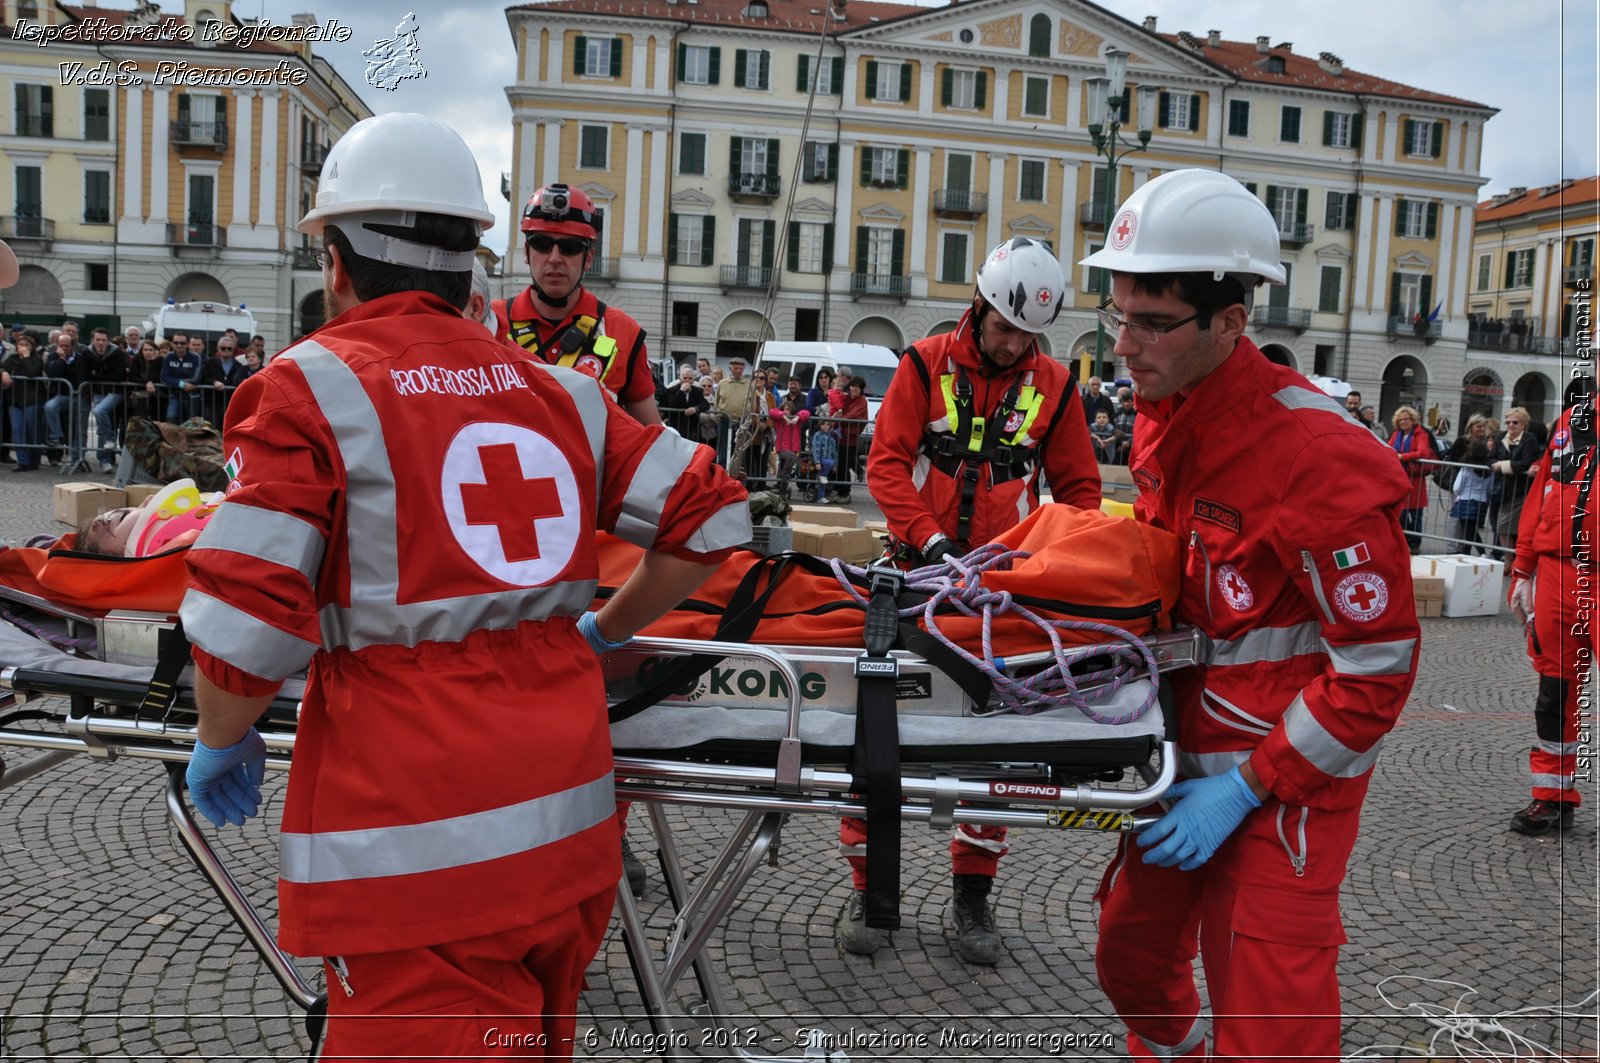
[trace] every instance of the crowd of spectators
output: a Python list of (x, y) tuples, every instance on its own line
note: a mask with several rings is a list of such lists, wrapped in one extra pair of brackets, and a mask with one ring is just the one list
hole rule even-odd
[[(77, 322), (69, 320), (43, 334), (20, 324), (11, 326), (0, 343), (0, 458), (20, 473), (55, 464), (66, 471), (114, 471), (122, 426), (133, 416), (176, 422), (199, 416), (220, 427), (233, 390), (266, 363), (265, 336), (240, 337), (232, 328), (221, 333), (208, 352), (205, 337), (178, 332), (166, 337), (147, 337), (134, 325), (115, 337), (99, 326), (90, 330), (86, 343)], [(94, 451), (88, 451), (90, 422), (94, 425)]]

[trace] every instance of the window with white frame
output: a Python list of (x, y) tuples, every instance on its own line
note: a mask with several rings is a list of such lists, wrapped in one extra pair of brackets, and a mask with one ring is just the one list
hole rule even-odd
[(766, 50), (752, 49), (739, 49), (736, 54), (736, 67), (737, 85), (748, 89), (765, 90), (769, 88), (772, 52)]
[(876, 78), (874, 98), (881, 100), (901, 100), (901, 62), (876, 61)]
[(1335, 112), (1330, 112), (1328, 117), (1329, 129), (1329, 146), (1341, 148), (1351, 147), (1353, 142), (1354, 115), (1349, 113)]
[[(815, 64), (815, 68), (812, 73), (812, 90), (818, 95), (831, 95), (838, 91), (833, 79), (834, 67), (834, 60), (825, 60)], [(808, 60), (814, 58), (807, 56)]]
[(683, 57), (681, 81), (686, 84), (703, 85), (710, 85), (711, 47), (702, 45), (685, 45), (683, 49)]
[(1025, 159), (1020, 162), (1018, 197), (1021, 201), (1044, 202), (1046, 193), (1046, 185), (1045, 164), (1043, 160)]
[(1194, 128), (1191, 106), (1191, 95), (1183, 92), (1173, 92), (1168, 95), (1167, 120), (1166, 124), (1168, 128), (1179, 130), (1190, 130)]
[(17, 81), (14, 85), (15, 117), (14, 132), (16, 136), (39, 137), (53, 137), (53, 87), (47, 84), (30, 84)]
[(976, 88), (977, 76), (976, 71), (970, 70), (954, 69), (949, 71), (950, 83), (950, 107), (957, 109), (974, 109), (976, 105)]
[(810, 182), (826, 182), (834, 179), (834, 169), (836, 145), (823, 142), (807, 142), (804, 147), (802, 158), (802, 180)]
[(673, 263), (681, 265), (700, 265), (704, 260), (704, 250), (703, 243), (706, 218), (703, 215), (676, 215), (676, 241), (673, 251)]
[(871, 183), (876, 186), (894, 186), (898, 179), (898, 149), (877, 147), (868, 149), (871, 153), (870, 173)]
[(1474, 288), (1478, 291), (1485, 291), (1490, 289), (1492, 277), (1492, 253), (1484, 253), (1477, 256), (1476, 275)]
[(1048, 76), (1031, 76), (1026, 76), (1024, 84), (1023, 114), (1027, 116), (1040, 117), (1049, 117), (1050, 80)]
[(1528, 248), (1509, 252), (1507, 258), (1506, 281), (1505, 288), (1523, 288), (1532, 286), (1534, 267), (1534, 249)]
[(1277, 222), (1280, 233), (1294, 233), (1297, 219), (1297, 207), (1300, 189), (1292, 186), (1270, 186), (1269, 191), (1269, 201), (1267, 205)]
[(611, 38), (586, 37), (584, 38), (585, 48), (585, 56), (584, 75), (592, 77), (610, 77), (612, 66), (612, 50), (618, 46), (618, 42)]
[(971, 235), (964, 232), (943, 232), (941, 236), (940, 267), (939, 280), (945, 283), (970, 283), (972, 273), (971, 260)]
[(815, 222), (799, 222), (795, 227), (796, 243), (796, 272), (807, 273), (823, 273), (828, 267), (825, 260), (825, 251), (827, 224)]
[(1431, 156), (1433, 152), (1434, 123), (1429, 121), (1411, 120), (1406, 123), (1407, 141), (1406, 150), (1409, 155), (1420, 156)]
[(1425, 237), (1426, 229), (1426, 205), (1419, 201), (1403, 199), (1397, 199), (1396, 208), (1400, 213), (1399, 235), (1420, 239)]
[(1426, 315), (1428, 308), (1422, 307), (1421, 296), (1424, 278), (1421, 274), (1402, 272), (1398, 274), (1398, 304), (1391, 308), (1391, 315), (1406, 321), (1414, 319), (1420, 313)]
[(866, 272), (875, 277), (889, 277), (894, 275), (893, 262), (894, 239), (896, 230), (891, 228), (869, 227), (867, 231), (867, 243)]
[(757, 137), (741, 137), (740, 142), (740, 151), (739, 172), (744, 175), (765, 175), (767, 171), (767, 162), (769, 141), (765, 138)]
[(1356, 194), (1330, 190), (1326, 194), (1324, 225), (1328, 231), (1343, 231), (1353, 229), (1355, 222)]

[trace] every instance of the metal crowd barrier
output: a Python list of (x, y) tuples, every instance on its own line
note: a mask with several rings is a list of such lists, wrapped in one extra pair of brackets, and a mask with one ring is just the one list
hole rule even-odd
[(1482, 470), (1485, 466), (1424, 458), (1415, 464), (1425, 467), (1428, 504), (1423, 511), (1421, 525), (1410, 532), (1420, 540), (1419, 553), (1478, 553), (1509, 562), (1515, 548), (1512, 542), (1496, 542), (1495, 519), (1504, 507), (1513, 505), (1512, 477), (1489, 471), (1489, 503), (1480, 514), (1476, 522), (1465, 524), (1449, 515), (1457, 497), (1454, 491), (1443, 487), (1433, 480), (1438, 469), (1456, 470), (1447, 475), (1452, 484), (1460, 470)]
[[(144, 416), (159, 421), (179, 422), (191, 416), (201, 416), (220, 428), (235, 386), (198, 385), (188, 392), (158, 384), (152, 392), (144, 381), (83, 382), (77, 385), (57, 377), (29, 378), (28, 382), (39, 401), (33, 404), (27, 442), (20, 442), (23, 418), (31, 414), (14, 402), (18, 386), (11, 388), (5, 410), (12, 453), (37, 452), (41, 460), (25, 463), (43, 467), (46, 460), (62, 475), (105, 470), (106, 465), (114, 468), (123, 445), (122, 432), (130, 416)], [(111, 395), (118, 400), (109, 406), (101, 405)]]

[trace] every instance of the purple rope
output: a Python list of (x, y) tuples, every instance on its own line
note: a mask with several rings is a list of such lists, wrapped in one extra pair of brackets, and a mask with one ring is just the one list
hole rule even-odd
[(96, 638), (74, 638), (48, 629), (27, 620), (3, 608), (0, 608), (0, 619), (32, 635), (36, 638), (68, 653), (86, 652), (92, 655), (99, 648)]

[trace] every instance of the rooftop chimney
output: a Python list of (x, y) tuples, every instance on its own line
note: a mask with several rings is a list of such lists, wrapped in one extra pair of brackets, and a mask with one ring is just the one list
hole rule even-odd
[(1157, 31), (1157, 27), (1158, 17), (1154, 15), (1146, 15), (1143, 20), (1143, 28), (1152, 33)]
[(1333, 53), (1324, 51), (1319, 56), (1319, 65), (1322, 70), (1336, 76), (1342, 76), (1345, 69), (1341, 58)]
[(1266, 53), (1271, 51), (1270, 40), (1269, 36), (1258, 36), (1256, 39), (1256, 45), (1258, 52)]
[(1208, 44), (1212, 47), (1220, 47), (1222, 42), (1220, 30), (1212, 29), (1208, 31)]
[(1275, 49), (1281, 49), (1292, 54), (1293, 44), (1291, 41), (1283, 41), (1274, 46)]
[(1508, 190), (1507, 195), (1510, 198), (1518, 198), (1526, 194), (1528, 190), (1526, 186), (1513, 186)]

